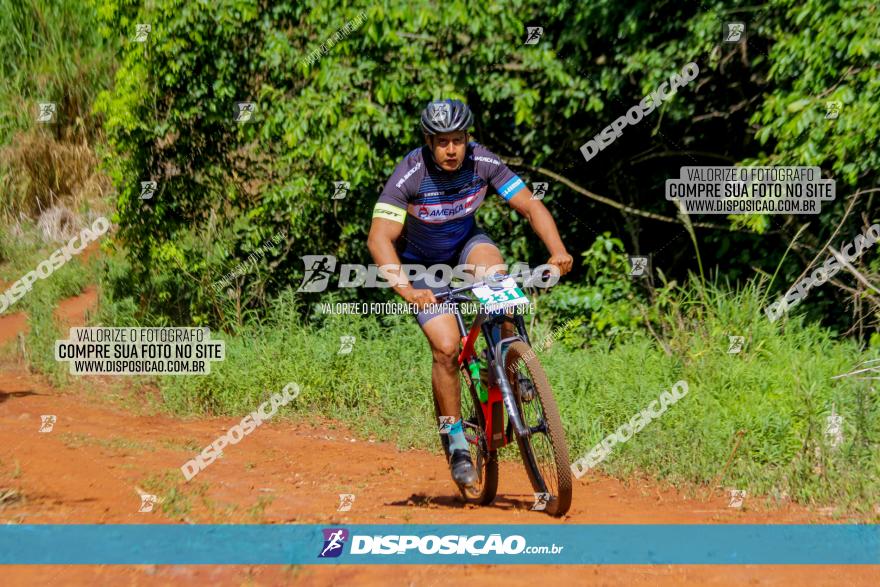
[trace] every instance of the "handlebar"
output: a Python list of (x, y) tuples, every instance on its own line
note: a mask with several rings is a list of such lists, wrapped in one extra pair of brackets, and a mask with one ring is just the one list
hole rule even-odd
[[(462, 301), (469, 302), (470, 298), (458, 295), (462, 293), (487, 284), (490, 288), (494, 285), (499, 283), (508, 278), (517, 278), (524, 274), (521, 271), (513, 274), (505, 274), (497, 273), (491, 276), (487, 276), (483, 281), (478, 282), (448, 291), (434, 294), (435, 298), (439, 301), (440, 299), (451, 298), (452, 301)], [(544, 270), (540, 276), (545, 279), (548, 275), (552, 275), (552, 271), (548, 270)]]

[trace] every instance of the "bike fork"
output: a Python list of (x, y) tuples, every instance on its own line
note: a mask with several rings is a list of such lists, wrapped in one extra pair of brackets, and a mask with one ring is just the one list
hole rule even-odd
[(531, 430), (525, 426), (520, 417), (513, 391), (504, 372), (504, 352), (509, 344), (518, 340), (523, 340), (518, 336), (513, 336), (499, 341), (496, 346), (495, 359), (494, 367), (496, 379), (500, 387), (504, 404), (516, 435), (521, 438), (528, 438), (531, 434)]

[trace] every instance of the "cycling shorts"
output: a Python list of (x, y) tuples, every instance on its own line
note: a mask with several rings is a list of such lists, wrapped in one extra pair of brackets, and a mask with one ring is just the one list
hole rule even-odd
[[(468, 256), (475, 246), (482, 244), (489, 244), (497, 248), (496, 243), (483, 231), (475, 226), (459, 247), (452, 258), (441, 261), (429, 261), (401, 256), (401, 263), (424, 264), (428, 268), (435, 264), (454, 266), (466, 264)], [(431, 281), (435, 284), (439, 282), (445, 284), (438, 286), (429, 286), (424, 276), (417, 277), (411, 284), (414, 289), (429, 289), (436, 294), (449, 291), (448, 282), (442, 282), (442, 272), (436, 271)], [(444, 304), (441, 308), (433, 309), (423, 309), (416, 313), (416, 318), (422, 329), (428, 321), (439, 315), (454, 313), (449, 306)]]

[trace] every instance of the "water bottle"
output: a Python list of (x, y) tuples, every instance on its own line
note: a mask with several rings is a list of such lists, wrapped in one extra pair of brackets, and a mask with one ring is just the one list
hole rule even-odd
[(483, 360), (471, 359), (468, 365), (472, 380), (474, 383), (477, 394), (481, 402), (486, 402), (488, 399), (488, 369)]

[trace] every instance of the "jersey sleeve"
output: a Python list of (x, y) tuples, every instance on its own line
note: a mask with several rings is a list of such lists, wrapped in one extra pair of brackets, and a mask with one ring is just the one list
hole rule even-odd
[(527, 186), (518, 175), (517, 175), (493, 153), (481, 145), (474, 143), (473, 152), (475, 167), (483, 179), (496, 190), (499, 195), (507, 202)]
[(411, 198), (416, 194), (420, 179), (417, 177), (423, 165), (419, 157), (414, 156), (415, 151), (405, 158), (395, 169), (382, 191), (374, 208), (372, 217), (388, 219), (403, 224), (405, 220), (407, 207)]

